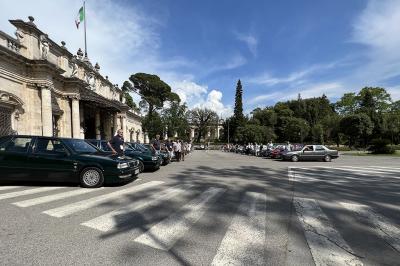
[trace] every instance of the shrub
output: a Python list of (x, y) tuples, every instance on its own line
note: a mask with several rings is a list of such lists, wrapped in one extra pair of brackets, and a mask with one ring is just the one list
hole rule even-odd
[(393, 154), (395, 153), (395, 149), (391, 146), (389, 146), (390, 142), (390, 140), (386, 139), (375, 139), (371, 141), (371, 145), (372, 144), (368, 149), (369, 151), (374, 154)]

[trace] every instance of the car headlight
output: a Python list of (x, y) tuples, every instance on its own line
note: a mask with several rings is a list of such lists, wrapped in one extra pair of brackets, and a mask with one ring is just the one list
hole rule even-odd
[(153, 155), (152, 160), (156, 161), (154, 160), (158, 160), (158, 156), (154, 156)]
[(118, 163), (117, 168), (119, 169), (128, 168), (129, 166), (129, 164), (125, 162), (126, 163)]

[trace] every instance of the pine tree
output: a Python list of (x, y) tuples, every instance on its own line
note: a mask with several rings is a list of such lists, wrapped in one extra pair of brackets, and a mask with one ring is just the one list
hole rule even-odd
[(242, 95), (243, 91), (242, 86), (240, 79), (239, 79), (237, 83), (235, 98), (235, 104), (234, 113), (234, 117), (238, 125), (239, 124), (244, 120), (243, 110)]

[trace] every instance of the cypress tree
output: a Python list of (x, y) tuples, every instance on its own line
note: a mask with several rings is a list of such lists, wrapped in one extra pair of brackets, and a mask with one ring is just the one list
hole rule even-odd
[(240, 79), (239, 79), (237, 83), (235, 98), (234, 117), (238, 125), (239, 124), (244, 120), (243, 110), (242, 95), (243, 91), (242, 86)]

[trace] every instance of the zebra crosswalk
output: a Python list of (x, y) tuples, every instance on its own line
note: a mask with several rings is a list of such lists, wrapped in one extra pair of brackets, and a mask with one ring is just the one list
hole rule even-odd
[[(216, 219), (219, 213), (211, 212), (209, 208), (225, 200), (224, 194), (231, 192), (225, 187), (211, 187), (201, 188), (189, 184), (173, 185), (160, 181), (148, 181), (140, 184), (117, 188), (105, 188), (97, 189), (50, 187), (0, 186), (0, 204), (10, 204), (16, 208), (35, 211), (50, 219), (62, 219), (73, 215), (78, 227), (101, 234), (118, 231), (124, 223), (128, 224), (134, 215), (148, 211), (155, 207), (167, 205), (173, 202), (177, 208), (168, 208), (163, 216), (135, 232), (126, 231), (128, 242), (157, 250), (167, 252), (198, 227), (203, 216), (214, 215), (209, 219)], [(223, 220), (224, 225), (219, 242), (215, 244), (215, 252), (208, 262), (212, 265), (268, 265), (267, 251), (268, 247), (267, 235), (271, 215), (268, 203), (272, 196), (266, 191), (244, 191), (237, 200), (238, 205), (227, 213), (231, 216), (229, 220)], [(353, 250), (354, 240), (350, 241), (341, 231), (342, 229), (326, 213), (325, 206), (321, 200), (294, 195), (293, 200), (294, 214), (302, 230), (302, 233), (315, 265), (364, 265), (363, 258)], [(381, 239), (395, 250), (400, 251), (400, 225), (374, 207), (364, 203), (348, 201), (338, 201), (333, 204), (364, 225), (367, 224), (377, 239)], [(352, 173), (356, 172), (372, 174), (389, 173), (400, 173), (400, 169), (379, 167), (342, 167)], [(102, 206), (106, 203), (135, 193), (147, 195), (126, 203), (118, 202), (105, 212), (100, 208), (91, 216), (85, 210)], [(312, 168), (289, 168), (289, 177), (292, 181), (296, 179), (316, 182), (318, 178), (310, 172), (303, 172)]]

